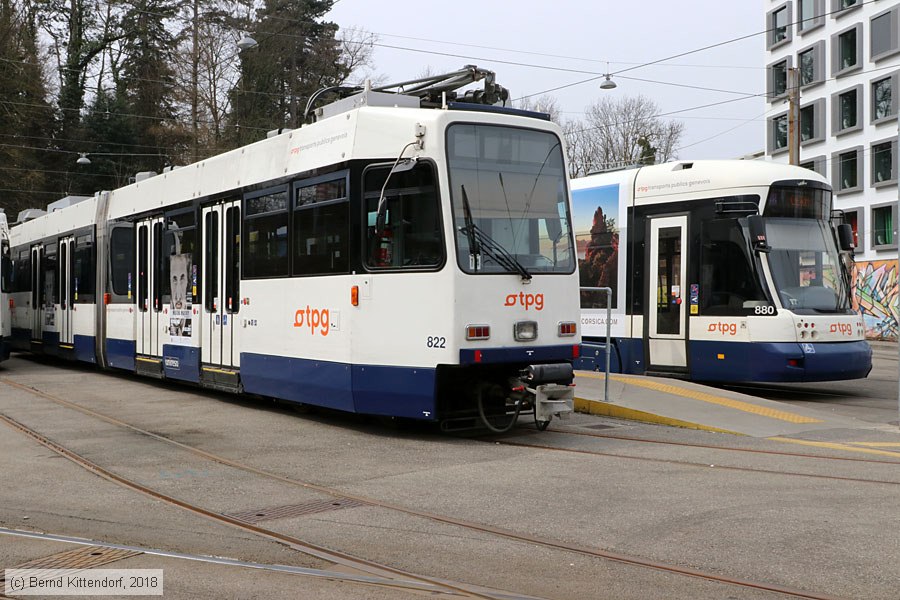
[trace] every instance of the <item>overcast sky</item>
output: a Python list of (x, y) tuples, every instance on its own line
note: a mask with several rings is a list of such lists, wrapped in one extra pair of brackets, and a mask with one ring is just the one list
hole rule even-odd
[[(548, 93), (558, 100), (564, 118), (581, 118), (585, 108), (603, 93), (618, 96), (643, 94), (655, 101), (662, 114), (680, 111), (664, 118), (678, 119), (686, 125), (678, 158), (735, 158), (763, 149), (767, 105), (761, 96), (745, 97), (765, 93), (764, 0), (559, 0), (552, 2), (529, 0), (455, 0), (451, 2), (385, 2), (369, 0), (339, 0), (326, 18), (343, 28), (358, 27), (379, 36), (375, 52), (376, 74), (386, 76), (385, 83), (417, 78), (430, 68), (432, 73), (450, 72), (468, 63), (496, 71), (498, 83), (510, 89), (513, 98), (537, 94), (601, 75), (630, 69), (613, 78), (619, 86), (613, 91), (600, 90), (600, 79)], [(743, 40), (687, 55), (655, 66), (633, 67), (746, 36)], [(731, 100), (716, 107), (698, 107)]]

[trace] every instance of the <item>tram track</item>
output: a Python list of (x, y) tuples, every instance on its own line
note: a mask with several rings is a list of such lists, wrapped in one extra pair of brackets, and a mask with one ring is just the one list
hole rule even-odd
[[(277, 474), (174, 440), (37, 389), (0, 377), (0, 383), (45, 399), (62, 406), (176, 447), (219, 464), (272, 480), (329, 495), (337, 499), (352, 500), (372, 506), (510, 540), (609, 561), (636, 567), (640, 567), (736, 587), (770, 592), (790, 597), (814, 600), (831, 600), (831, 596), (770, 583), (753, 581), (655, 561), (641, 557), (519, 532), (499, 527), (419, 510), (370, 497), (350, 493), (334, 488)], [(0, 414), (0, 419), (10, 426), (35, 439), (43, 445), (104, 478), (168, 502), (168, 496), (152, 490), (134, 482), (134, 487), (124, 478), (86, 460), (5, 415)], [(312, 546), (303, 541), (198, 507), (199, 514), (289, 545)], [(419, 582), (446, 585), (437, 580), (411, 575), (405, 572), (363, 561), (375, 568), (414, 579)], [(462, 588), (450, 587), (453, 591), (472, 597), (501, 599)], [(172, 498), (171, 503), (191, 511), (188, 503)], [(354, 557), (342, 555), (341, 560), (359, 561)], [(518, 445), (538, 449), (543, 447), (524, 444)], [(314, 546), (315, 551), (334, 552)], [(378, 576), (384, 575), (383, 571), (375, 571)], [(610, 453), (610, 457), (621, 457)]]
[[(688, 448), (692, 448), (758, 455), (766, 455), (817, 460), (888, 465), (900, 465), (900, 452), (885, 452), (897, 456), (897, 460), (883, 460), (868, 458), (828, 455), (750, 448), (740, 448), (710, 444), (679, 442), (668, 440), (660, 440), (618, 435), (603, 434), (578, 430), (570, 428), (555, 428), (550, 431), (557, 434), (642, 443)], [(495, 441), (503, 441), (503, 438), (490, 438)]]

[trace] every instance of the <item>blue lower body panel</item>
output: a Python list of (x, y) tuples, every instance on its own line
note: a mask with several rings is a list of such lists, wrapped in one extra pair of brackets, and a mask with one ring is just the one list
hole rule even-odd
[(113, 368), (122, 369), (130, 371), (135, 371), (135, 362), (136, 342), (132, 340), (107, 339), (106, 344), (106, 350), (108, 365)]
[(200, 379), (200, 349), (196, 347), (165, 344), (163, 346), (163, 368), (166, 379), (172, 379), (199, 383)]
[(776, 343), (747, 343), (691, 341), (689, 347), (690, 379), (698, 381), (792, 382), (809, 382), (856, 379), (866, 377), (872, 367), (872, 351), (867, 342), (816, 343), (804, 344), (790, 342)]
[(6, 338), (0, 337), (0, 361), (9, 359), (10, 355), (10, 346)]
[(354, 407), (350, 366), (342, 363), (282, 357), (248, 353), (242, 353), (240, 370), (241, 380), (245, 391), (275, 398), (352, 412)]
[(74, 335), (74, 352), (76, 360), (96, 364), (96, 340), (94, 336)]
[(42, 333), (43, 351), (47, 354), (55, 356), (59, 355), (59, 350), (60, 336), (58, 332), (52, 332), (44, 331)]
[(381, 366), (352, 366), (352, 381), (355, 411), (366, 414), (387, 415), (407, 418), (432, 420), (436, 418), (435, 385), (435, 370), (426, 368), (391, 367)]

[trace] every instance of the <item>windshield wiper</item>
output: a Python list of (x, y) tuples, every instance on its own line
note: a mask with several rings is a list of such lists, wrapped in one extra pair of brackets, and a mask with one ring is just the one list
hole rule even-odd
[(465, 225), (459, 228), (459, 232), (465, 232), (469, 242), (470, 252), (475, 258), (474, 262), (476, 271), (479, 262), (478, 255), (483, 253), (491, 258), (498, 264), (506, 269), (517, 273), (525, 280), (532, 280), (532, 274), (509, 252), (475, 224), (472, 215), (467, 193), (464, 184), (461, 188)]

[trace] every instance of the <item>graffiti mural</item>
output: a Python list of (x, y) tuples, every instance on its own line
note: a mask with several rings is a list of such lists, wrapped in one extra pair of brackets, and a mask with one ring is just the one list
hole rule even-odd
[(867, 338), (883, 340), (891, 339), (896, 340), (898, 335), (898, 276), (896, 260), (861, 262), (855, 263), (853, 278), (853, 295), (854, 309), (860, 312), (864, 319)]

